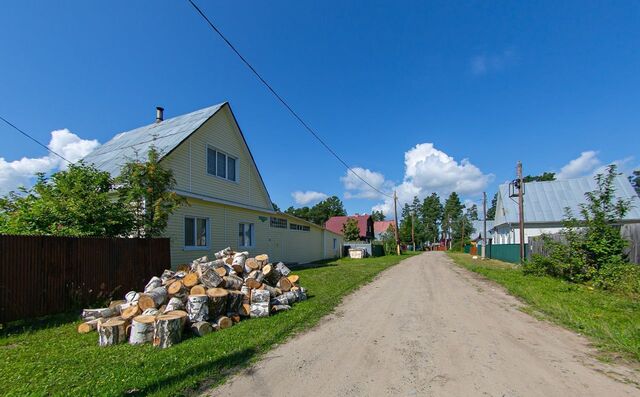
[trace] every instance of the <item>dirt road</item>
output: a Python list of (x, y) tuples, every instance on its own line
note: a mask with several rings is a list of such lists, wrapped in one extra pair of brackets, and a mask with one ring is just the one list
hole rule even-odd
[(521, 303), (498, 287), (453, 264), (444, 254), (434, 252), (407, 259), (384, 273), (373, 282), (347, 298), (337, 310), (314, 329), (274, 349), (253, 367), (233, 377), (223, 386), (207, 391), (205, 395), (244, 396), (253, 395), (268, 396), (283, 395), (320, 396), (480, 396), (639, 396), (640, 391), (637, 387), (640, 376), (630, 368), (603, 364), (592, 357), (593, 351), (584, 338), (546, 322), (540, 321), (520, 311)]

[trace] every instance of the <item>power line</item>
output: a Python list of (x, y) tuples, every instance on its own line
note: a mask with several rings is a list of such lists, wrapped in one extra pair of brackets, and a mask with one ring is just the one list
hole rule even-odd
[(310, 125), (303, 120), (283, 98), (275, 90), (257, 71), (243, 56), (234, 46), (212, 22), (200, 8), (195, 4), (193, 0), (188, 0), (188, 1), (207, 23), (224, 41), (251, 71), (265, 86), (300, 123), (306, 130), (314, 136), (316, 140), (320, 142), (330, 153), (354, 175), (375, 191), (386, 197), (393, 198), (391, 195), (383, 192), (369, 183), (369, 182), (358, 174), (319, 136)]
[(44, 148), (48, 151), (54, 154), (59, 157), (63, 160), (70, 164), (72, 164), (72, 162), (68, 160), (64, 157), (58, 153), (54, 151), (47, 146), (36, 139), (10, 122), (6, 119), (4, 117), (0, 116), (0, 120), (1, 120), (34, 142)]

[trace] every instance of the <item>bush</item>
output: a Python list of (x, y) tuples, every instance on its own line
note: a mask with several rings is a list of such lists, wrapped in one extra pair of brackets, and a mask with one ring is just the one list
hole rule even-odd
[(601, 268), (598, 273), (594, 278), (594, 287), (617, 292), (627, 295), (631, 295), (640, 296), (640, 266), (632, 264), (619, 264), (617, 265), (607, 265)]

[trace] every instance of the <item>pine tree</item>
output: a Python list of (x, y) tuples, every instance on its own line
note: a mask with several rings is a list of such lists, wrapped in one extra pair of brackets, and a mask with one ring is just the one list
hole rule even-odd
[(439, 230), (443, 212), (443, 206), (438, 195), (434, 192), (429, 196), (424, 199), (422, 206), (421, 216), (425, 231), (424, 237), (426, 242), (437, 242), (439, 239)]

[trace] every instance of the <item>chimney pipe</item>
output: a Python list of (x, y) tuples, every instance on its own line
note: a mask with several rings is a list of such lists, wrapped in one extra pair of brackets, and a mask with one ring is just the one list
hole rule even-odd
[(164, 108), (159, 106), (157, 107), (156, 108), (156, 123), (162, 122), (163, 120), (163, 114)]

